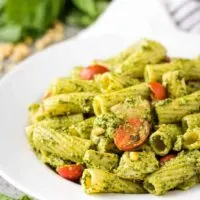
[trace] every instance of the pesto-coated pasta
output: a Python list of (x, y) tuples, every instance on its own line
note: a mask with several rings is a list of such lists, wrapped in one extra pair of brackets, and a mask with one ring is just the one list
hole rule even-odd
[(109, 153), (103, 153), (93, 150), (87, 150), (85, 154), (83, 160), (87, 167), (88, 168), (100, 169), (108, 171), (114, 171), (112, 170), (118, 167), (119, 159), (119, 158), (117, 154)]
[(174, 59), (169, 63), (159, 64), (151, 65), (147, 65), (145, 68), (144, 77), (146, 82), (158, 81), (162, 81), (162, 78), (163, 74), (170, 71), (179, 70), (182, 72), (185, 79), (186, 80), (200, 80), (200, 60), (179, 59)]
[(105, 136), (111, 139), (113, 139), (114, 132), (117, 127), (122, 123), (122, 120), (115, 115), (111, 113), (108, 113), (100, 115), (94, 120), (94, 127), (93, 125), (92, 135), (101, 136)]
[(57, 168), (68, 164), (72, 164), (71, 163), (70, 161), (63, 160), (63, 159), (52, 154), (44, 151), (40, 151), (38, 154), (39, 159), (44, 163), (49, 165), (50, 166), (54, 168)]
[(185, 155), (181, 155), (169, 161), (163, 166), (158, 170), (147, 177), (144, 182), (144, 186), (147, 191), (153, 194), (158, 195), (162, 195), (166, 193), (168, 191), (175, 188), (179, 185), (190, 179), (194, 176), (196, 175), (194, 159), (189, 157)]
[(179, 71), (171, 71), (164, 74), (163, 75), (162, 82), (163, 80), (163, 85), (167, 88), (168, 96), (171, 98), (176, 98), (181, 97), (187, 95), (187, 89), (186, 84), (181, 72)]
[(115, 105), (110, 108), (111, 112), (115, 114), (118, 117), (122, 119), (136, 118), (140, 118), (145, 119), (149, 121), (151, 121), (151, 107), (149, 101), (143, 99), (139, 96), (140, 97), (130, 97), (126, 98), (124, 102), (120, 103)]
[(169, 153), (169, 152), (173, 147), (176, 141), (178, 136), (183, 134), (182, 133), (181, 129), (178, 125), (172, 124), (162, 124), (156, 132), (152, 133), (149, 140), (150, 142), (150, 144), (154, 152), (158, 155), (163, 156)]
[(196, 114), (186, 115), (182, 120), (182, 126), (185, 131), (189, 128), (191, 129), (196, 127), (200, 127), (200, 113), (194, 113)]
[(111, 92), (132, 86), (140, 83), (141, 82), (137, 79), (133, 78), (131, 74), (125, 74), (109, 73), (105, 73), (105, 74), (98, 76), (97, 76), (96, 80), (99, 85), (99, 87), (102, 93), (109, 92)]
[(104, 153), (104, 152), (115, 153), (120, 153), (120, 151), (116, 146), (114, 143), (113, 139), (107, 137), (103, 137), (101, 136), (98, 141), (97, 148), (98, 151)]
[(119, 103), (124, 101), (127, 97), (140, 95), (141, 97), (148, 98), (150, 93), (148, 85), (144, 83), (143, 83), (141, 84), (140, 84), (130, 87), (117, 91), (111, 93), (98, 95), (94, 98), (93, 105), (94, 111), (97, 116), (101, 114), (103, 114), (109, 112), (111, 107)]
[(155, 171), (159, 168), (159, 163), (155, 156), (156, 155), (152, 152), (148, 152), (142, 151), (144, 152), (126, 152), (122, 155), (119, 166), (116, 171), (116, 174), (120, 177), (125, 179), (142, 180), (149, 174)]
[(94, 124), (95, 117), (90, 117), (92, 118), (89, 118), (85, 120), (78, 123), (74, 124), (68, 128), (68, 134), (72, 135), (86, 139), (90, 139), (91, 132), (93, 127), (93, 122)]
[(177, 189), (183, 190), (187, 190), (198, 184), (200, 181), (198, 175), (196, 175), (192, 177), (184, 182), (177, 186)]
[(162, 195), (171, 190), (187, 190), (200, 183), (200, 58), (192, 59), (169, 57), (164, 46), (158, 42), (147, 39), (143, 39), (115, 56), (105, 59), (92, 61), (85, 67), (79, 66), (73, 69), (71, 75), (54, 79), (40, 101), (29, 105), (29, 124), (25, 129), (28, 140), (37, 157), (60, 176), (73, 182), (80, 183), (87, 194), (102, 193), (128, 193), (139, 194), (147, 192), (156, 195)]
[(136, 183), (132, 181), (126, 180), (120, 178), (114, 174), (103, 170), (97, 169), (86, 169), (83, 174), (81, 182), (85, 192), (89, 194), (98, 193), (145, 193), (145, 191), (141, 185)]
[(81, 162), (83, 161), (83, 157), (86, 151), (92, 147), (92, 143), (90, 140), (82, 139), (78, 137), (66, 135), (67, 134), (62, 134), (50, 128), (48, 128), (44, 126), (36, 126), (33, 131), (33, 139), (32, 137), (34, 147), (38, 150), (45, 151), (53, 154), (63, 159), (69, 160), (75, 162)]
[(92, 102), (95, 95), (94, 93), (72, 93), (68, 94), (62, 94), (51, 97), (48, 98), (43, 101), (43, 105), (44, 113), (53, 115), (53, 116), (66, 114), (83, 113), (87, 113), (92, 112)]
[(174, 144), (173, 149), (173, 150), (178, 152), (182, 150), (183, 144), (183, 135), (178, 135)]
[(192, 113), (200, 111), (200, 91), (198, 91), (189, 95), (172, 100), (168, 99), (163, 101), (158, 102), (155, 107), (158, 118), (160, 124), (165, 123), (175, 123), (179, 121), (185, 116)]
[(199, 90), (200, 90), (200, 81), (188, 81), (186, 85), (188, 94), (195, 92)]
[(166, 49), (159, 43), (151, 40), (145, 39), (139, 41), (135, 44), (129, 47), (122, 52), (118, 55), (114, 57), (108, 59), (104, 61), (96, 62), (104, 65), (107, 67), (112, 71), (114, 71), (120, 73), (126, 73), (130, 74), (131, 73), (134, 77), (139, 78), (143, 78), (144, 69), (146, 64), (154, 64), (158, 63), (165, 57), (166, 53)]
[(70, 126), (79, 122), (83, 121), (83, 119), (84, 119), (82, 114), (76, 114), (72, 115), (64, 116), (59, 116), (46, 118), (43, 120), (38, 122), (37, 124), (44, 125), (50, 128), (57, 130), (63, 131), (67, 131)]
[(183, 144), (185, 148), (191, 150), (196, 149), (200, 149), (200, 127), (195, 127), (197, 128), (187, 129), (186, 133), (183, 136)]
[(93, 80), (73, 80), (68, 78), (62, 77), (63, 78), (58, 78), (54, 80), (51, 84), (49, 90), (48, 88), (48, 92), (50, 92), (51, 96), (59, 94), (65, 94), (75, 92), (91, 92), (98, 93), (99, 91), (99, 90), (96, 84)]

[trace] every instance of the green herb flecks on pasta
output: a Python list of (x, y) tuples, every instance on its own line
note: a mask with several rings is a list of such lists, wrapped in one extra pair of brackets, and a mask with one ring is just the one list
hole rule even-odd
[(150, 93), (150, 91), (148, 85), (144, 83), (143, 83), (130, 87), (117, 91), (110, 93), (109, 93), (98, 95), (94, 98), (93, 105), (94, 111), (97, 116), (101, 114), (107, 113), (109, 112), (111, 107), (119, 103), (124, 101), (127, 97), (134, 96), (136, 96), (135, 97), (140, 95), (141, 97), (148, 98)]
[(42, 100), (29, 106), (29, 124), (25, 129), (28, 140), (37, 157), (59, 175), (68, 180), (80, 183), (87, 194), (102, 193), (129, 193), (138, 194), (146, 192), (157, 195), (162, 195), (171, 190), (187, 190), (200, 183), (200, 59), (170, 58), (164, 46), (156, 41), (144, 39), (127, 48), (117, 55), (106, 59), (95, 60), (87, 64), (86, 68), (80, 65), (72, 70), (71, 75), (54, 79), (43, 96)]
[(145, 180), (144, 185), (145, 189), (149, 192), (156, 195), (162, 195), (166, 193), (168, 191), (175, 188), (179, 185), (189, 180), (194, 176), (196, 175), (195, 167), (195, 163), (194, 159), (189, 157), (185, 155), (181, 155), (169, 161), (162, 167), (157, 171), (148, 176)]
[(81, 182), (84, 189), (86, 193), (90, 194), (97, 193), (141, 193), (145, 193), (145, 191), (141, 185), (136, 183), (132, 181), (126, 180), (120, 178), (116, 175), (112, 173), (103, 170), (97, 169), (86, 169), (83, 174)]
[(149, 174), (159, 169), (159, 163), (155, 156), (156, 155), (152, 152), (147, 152), (143, 151), (145, 152), (126, 152), (122, 155), (119, 166), (117, 169), (116, 174), (120, 177), (125, 179), (136, 180), (144, 180), (145, 177)]
[(176, 141), (178, 136), (183, 134), (181, 129), (178, 125), (172, 124), (163, 124), (161, 125), (160, 125), (159, 129), (151, 135), (149, 141), (152, 148), (157, 155), (163, 156), (168, 154), (173, 147)]
[(42, 126), (36, 126), (33, 131), (33, 139), (32, 137), (34, 147), (38, 150), (46, 151), (56, 155), (57, 156), (61, 158), (75, 162), (81, 162), (83, 161), (83, 157), (86, 151), (92, 147), (92, 143), (90, 140), (82, 139), (78, 137), (66, 135), (67, 134), (62, 134), (50, 128)]
[(187, 115), (195, 112), (199, 112), (200, 110), (200, 91), (198, 91), (189, 95), (183, 96), (185, 97), (180, 97), (174, 100), (171, 100), (169, 99), (158, 102), (155, 107), (158, 118), (160, 124), (167, 123), (175, 123), (181, 121), (182, 118)]
[(111, 171), (116, 168), (117, 168), (119, 162), (119, 158), (117, 154), (109, 153), (102, 153), (97, 151), (91, 150), (87, 150), (85, 154), (83, 160), (87, 167), (88, 168), (100, 169), (104, 170)]

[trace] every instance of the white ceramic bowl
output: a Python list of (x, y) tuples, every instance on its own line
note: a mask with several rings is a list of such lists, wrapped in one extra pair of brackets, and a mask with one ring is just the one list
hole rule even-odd
[[(29, 145), (25, 135), (24, 129), (27, 124), (28, 113), (27, 106), (31, 103), (38, 100), (53, 78), (67, 75), (75, 65), (85, 65), (89, 64), (91, 60), (110, 56), (116, 53), (133, 42), (131, 38), (123, 38), (115, 36), (104, 36), (102, 37), (92, 38), (81, 40), (72, 40), (64, 42), (35, 55), (25, 61), (18, 66), (10, 73), (1, 80), (0, 85), (0, 175), (21, 190), (41, 200), (64, 200), (68, 199), (73, 200), (122, 200), (130, 200), (135, 198), (140, 199), (168, 198), (185, 199), (194, 198), (200, 194), (199, 186), (185, 192), (178, 191), (170, 193), (164, 197), (155, 197), (149, 194), (143, 195), (110, 194), (98, 195), (86, 195), (80, 186), (69, 181), (65, 180), (57, 175), (38, 160), (32, 151)], [(185, 57), (197, 56), (200, 51), (200, 38), (197, 36), (192, 37), (183, 35), (177, 36), (169, 36), (171, 35), (162, 36), (158, 35), (153, 38), (162, 42), (168, 49), (170, 55), (177, 56), (187, 56)]]

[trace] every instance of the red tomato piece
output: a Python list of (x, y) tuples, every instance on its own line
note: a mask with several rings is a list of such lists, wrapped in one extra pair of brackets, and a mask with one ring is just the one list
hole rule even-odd
[(73, 165), (67, 165), (57, 168), (57, 170), (56, 170), (58, 174), (64, 178), (65, 178), (72, 181), (77, 181), (81, 178), (84, 168), (81, 164), (75, 164)]
[(114, 138), (115, 145), (121, 150), (126, 151), (130, 151), (137, 147), (141, 146), (146, 140), (148, 138), (150, 131), (150, 126), (148, 121), (137, 118), (132, 118), (130, 119), (118, 128), (116, 130)]
[(176, 157), (176, 155), (174, 154), (169, 154), (165, 156), (164, 155), (161, 159), (160, 157), (160, 164), (163, 165), (167, 162)]
[(102, 74), (109, 71), (106, 67), (96, 64), (91, 66), (90, 66), (82, 70), (80, 74), (81, 79), (87, 80), (91, 80), (95, 78), (93, 77), (98, 74)]
[(161, 83), (157, 82), (153, 82), (149, 83), (149, 86), (153, 94), (153, 97), (157, 100), (162, 100), (166, 98), (167, 97), (166, 93), (166, 89), (163, 87)]

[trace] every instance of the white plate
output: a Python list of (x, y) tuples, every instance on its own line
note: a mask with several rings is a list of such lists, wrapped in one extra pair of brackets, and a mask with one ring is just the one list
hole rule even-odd
[[(31, 149), (27, 141), (24, 130), (27, 123), (27, 106), (31, 103), (38, 100), (53, 78), (67, 75), (73, 67), (80, 64), (87, 65), (92, 60), (96, 58), (103, 58), (111, 55), (119, 51), (134, 41), (130, 38), (124, 38), (113, 36), (106, 36), (102, 37), (92, 38), (85, 40), (73, 40), (64, 42), (34, 56), (20, 64), (17, 68), (7, 75), (0, 83), (0, 174), (11, 183), (23, 191), (41, 200), (92, 200), (129, 200), (133, 198), (142, 199), (147, 199), (162, 198), (149, 195), (127, 195), (123, 194), (89, 195), (84, 194), (81, 187), (78, 185), (63, 179), (50, 170), (44, 165), (38, 161)], [(163, 42), (169, 50), (170, 55), (177, 56), (188, 56), (186, 57), (196, 56), (200, 51), (200, 38), (187, 36), (153, 36), (158, 40)], [(197, 185), (197, 187), (185, 192), (178, 191), (169, 193), (165, 198), (187, 199), (195, 197), (200, 194), (200, 189)]]

